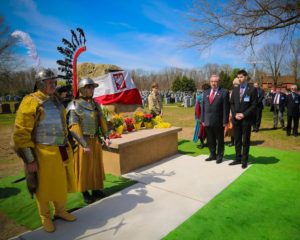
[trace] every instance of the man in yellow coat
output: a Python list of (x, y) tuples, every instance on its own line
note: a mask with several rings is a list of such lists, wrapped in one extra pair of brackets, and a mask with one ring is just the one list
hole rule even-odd
[(25, 163), (25, 169), (29, 174), (36, 173), (38, 182), (36, 192), (36, 199), (39, 212), (43, 226), (45, 231), (50, 232), (56, 231), (52, 220), (49, 207), (51, 201), (55, 209), (55, 216), (67, 221), (75, 221), (77, 218), (66, 211), (65, 206), (67, 199), (68, 184), (72, 182), (72, 152), (67, 139), (67, 128), (65, 110), (63, 106), (54, 94), (56, 86), (56, 77), (50, 69), (44, 69), (38, 72), (36, 79), (36, 83), (37, 91), (29, 95), (25, 96), (21, 103), (16, 116), (14, 133), (13, 137), (15, 150)]
[[(99, 127), (108, 146), (110, 142), (107, 136), (107, 130), (108, 132), (106, 121), (102, 113), (101, 108), (93, 99), (94, 89), (99, 85), (89, 78), (85, 78), (80, 81), (78, 85), (79, 97), (69, 104), (68, 108), (69, 116), (69, 126), (72, 135), (77, 135), (76, 139), (79, 143), (78, 150), (74, 154), (74, 160), (75, 182), (77, 189), (77, 191), (82, 192), (84, 201), (88, 204), (99, 198), (103, 197), (104, 193), (101, 191), (103, 188), (103, 183), (105, 176), (102, 155), (102, 145), (99, 136)], [(92, 189), (92, 195), (87, 191)]]

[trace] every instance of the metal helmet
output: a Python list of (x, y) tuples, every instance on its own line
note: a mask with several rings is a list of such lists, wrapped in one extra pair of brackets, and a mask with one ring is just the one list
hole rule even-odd
[(83, 78), (85, 79), (81, 79), (78, 85), (78, 90), (82, 89), (83, 88), (88, 85), (93, 85), (94, 87), (95, 88), (99, 86), (99, 84), (95, 83), (94, 80), (93, 80), (90, 78)]
[(44, 80), (51, 79), (56, 79), (57, 77), (52, 70), (48, 68), (49, 69), (43, 69), (37, 72), (36, 76), (35, 77), (36, 83), (36, 87), (39, 89), (43, 89), (45, 86)]

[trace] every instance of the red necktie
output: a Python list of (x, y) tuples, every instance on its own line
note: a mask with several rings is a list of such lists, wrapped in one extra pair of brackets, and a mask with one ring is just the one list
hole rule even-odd
[(215, 90), (213, 89), (210, 94), (209, 99), (209, 103), (212, 104), (213, 100), (214, 100)]

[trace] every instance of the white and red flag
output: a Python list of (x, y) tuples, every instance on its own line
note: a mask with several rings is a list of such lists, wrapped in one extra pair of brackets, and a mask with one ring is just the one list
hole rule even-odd
[(113, 72), (93, 79), (99, 86), (95, 89), (94, 94), (94, 99), (102, 105), (106, 105), (114, 103), (129, 104), (142, 104), (142, 100), (140, 94), (133, 81), (130, 75), (127, 71), (120, 71), (116, 72)]

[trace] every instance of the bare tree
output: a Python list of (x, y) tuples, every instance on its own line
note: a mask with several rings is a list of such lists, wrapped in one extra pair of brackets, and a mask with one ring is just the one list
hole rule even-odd
[(296, 41), (291, 42), (291, 46), (290, 47), (291, 53), (290, 68), (293, 75), (296, 83), (298, 83), (299, 78), (300, 64), (300, 39), (299, 39)]
[(9, 27), (5, 25), (5, 21), (4, 17), (0, 16), (0, 71), (5, 71), (11, 68), (11, 63), (14, 59), (14, 58), (11, 51), (12, 46), (15, 44), (15, 39), (10, 36), (9, 33)]
[(278, 80), (279, 79), (281, 70), (282, 70), (285, 53), (286, 49), (283, 44), (267, 44), (259, 51), (259, 55), (261, 60), (263, 61), (263, 65), (266, 69), (271, 75), (273, 79), (274, 83), (274, 86), (277, 86)]
[(10, 34), (9, 27), (5, 24), (5, 20), (4, 17), (0, 16), (0, 92), (1, 94), (10, 92), (15, 89), (14, 88), (12, 82), (13, 84), (13, 72), (19, 65), (20, 67), (20, 61), (13, 53), (13, 47), (16, 43), (15, 39), (10, 36)]
[(194, 25), (193, 29), (190, 33), (192, 41), (189, 45), (190, 47), (197, 46), (202, 48), (211, 45), (216, 41), (228, 37), (240, 37), (245, 39), (246, 46), (252, 45), (255, 38), (267, 32), (274, 31), (276, 30), (281, 33), (283, 38), (293, 36), (296, 29), (299, 29), (300, 17), (300, 0), (229, 0), (224, 3), (224, 1), (195, 0), (189, 16)]

